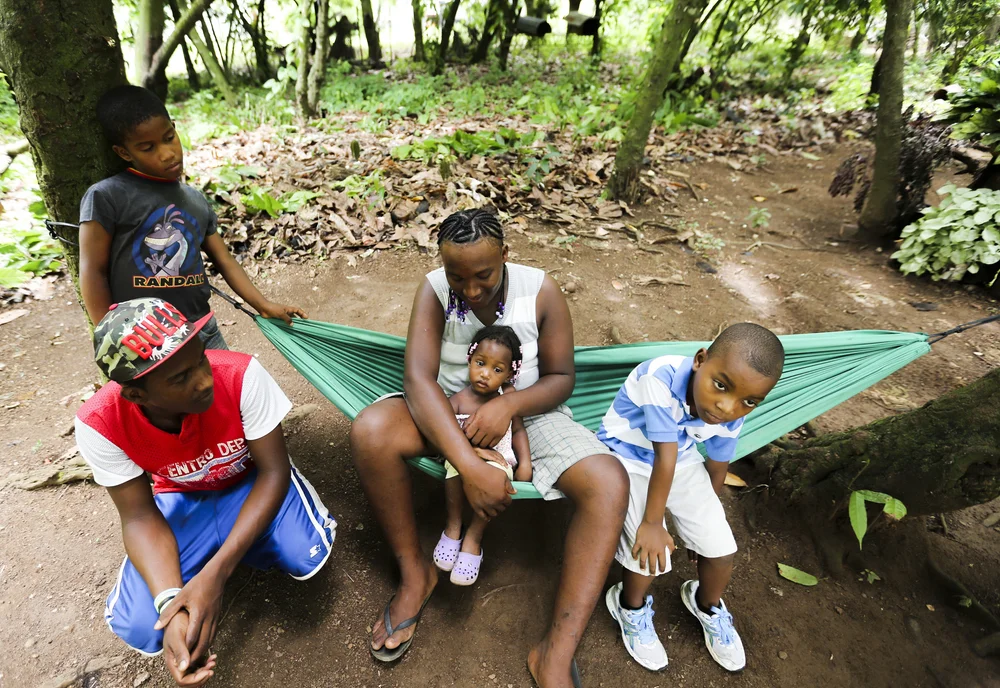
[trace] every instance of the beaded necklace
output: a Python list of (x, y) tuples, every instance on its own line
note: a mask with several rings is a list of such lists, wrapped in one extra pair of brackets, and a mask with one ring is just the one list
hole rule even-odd
[[(449, 299), (448, 306), (445, 311), (446, 321), (450, 319), (451, 315), (454, 313), (459, 321), (463, 323), (466, 321), (466, 316), (470, 310), (463, 300), (449, 287)], [(500, 291), (502, 299), (498, 302), (495, 314), (498, 321), (503, 318), (505, 311), (505, 306), (504, 299), (506, 295), (507, 281), (508, 274), (506, 266), (504, 264), (502, 282)]]

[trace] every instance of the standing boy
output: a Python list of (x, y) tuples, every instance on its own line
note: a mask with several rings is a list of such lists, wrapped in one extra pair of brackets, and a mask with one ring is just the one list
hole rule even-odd
[[(201, 254), (204, 250), (232, 290), (263, 316), (291, 322), (291, 316), (306, 317), (301, 309), (272, 302), (262, 296), (229, 251), (217, 230), (217, 217), (202, 193), (181, 182), (183, 171), (183, 147), (164, 104), (149, 89), (128, 85), (111, 89), (102, 96), (97, 105), (97, 116), (105, 135), (117, 154), (130, 165), (125, 171), (92, 185), (81, 201), (80, 222), (80, 287), (91, 322), (98, 323), (112, 304), (139, 297), (166, 298), (192, 322), (208, 314), (210, 291)], [(208, 348), (228, 348), (213, 317), (200, 332)]]
[(127, 554), (106, 604), (105, 619), (115, 634), (136, 651), (152, 656), (164, 651), (166, 667), (178, 685), (199, 686), (211, 676), (216, 657), (207, 655), (219, 618), (224, 584), (240, 562), (262, 569), (276, 567), (297, 579), (310, 578), (327, 562), (337, 526), (311, 485), (289, 461), (280, 422), (292, 406), (273, 379), (253, 356), (227, 351), (207, 351), (198, 335), (212, 312), (193, 322), (164, 300), (147, 298), (113, 304), (94, 330), (95, 361), (110, 381), (78, 410), (75, 431), (80, 452), (93, 469), (95, 482), (106, 488), (119, 513)]
[[(745, 668), (745, 650), (721, 596), (731, 578), (736, 544), (719, 497), (744, 417), (761, 403), (780, 377), (784, 359), (783, 347), (775, 335), (761, 326), (743, 322), (725, 329), (708, 349), (700, 349), (694, 357), (664, 356), (644, 362), (632, 371), (604, 418), (597, 435), (619, 458), (631, 477), (629, 506), (616, 558), (624, 568), (623, 581), (608, 590), (605, 604), (620, 626), (626, 649), (639, 664), (653, 671), (667, 667), (667, 654), (653, 627), (652, 596), (647, 594), (654, 577), (669, 571), (674, 542), (666, 527), (664, 514), (667, 509), (687, 548), (697, 554), (698, 579), (685, 582), (680, 589), (683, 603), (702, 625), (707, 648), (715, 661), (731, 672)], [(706, 463), (694, 444), (703, 443), (709, 458)]]

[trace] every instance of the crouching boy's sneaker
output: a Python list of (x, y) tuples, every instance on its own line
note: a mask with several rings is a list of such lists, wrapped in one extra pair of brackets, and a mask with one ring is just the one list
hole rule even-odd
[(699, 582), (695, 580), (688, 580), (681, 587), (681, 598), (685, 606), (701, 624), (707, 648), (714, 660), (728, 671), (740, 671), (745, 667), (746, 661), (744, 648), (740, 637), (734, 627), (732, 616), (721, 599), (718, 607), (712, 607), (711, 614), (706, 614), (699, 609), (696, 599)]
[(637, 611), (621, 607), (620, 596), (624, 584), (618, 583), (606, 592), (606, 605), (613, 618), (619, 623), (623, 641), (627, 650), (637, 663), (646, 668), (655, 671), (665, 668), (668, 663), (667, 654), (653, 627), (652, 620), (654, 613), (652, 609), (652, 596), (647, 596), (645, 606)]

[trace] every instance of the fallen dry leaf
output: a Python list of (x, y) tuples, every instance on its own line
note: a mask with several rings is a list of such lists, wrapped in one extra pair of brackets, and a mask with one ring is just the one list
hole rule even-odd
[(612, 284), (613, 288), (617, 290), (623, 290), (626, 286), (621, 282), (617, 280), (613, 280), (611, 284)]
[(747, 487), (747, 483), (740, 477), (734, 474), (727, 472), (724, 482), (725, 485), (736, 487)]
[(4, 313), (0, 313), (0, 325), (7, 324), (29, 313), (29, 311), (25, 309), (15, 309)]

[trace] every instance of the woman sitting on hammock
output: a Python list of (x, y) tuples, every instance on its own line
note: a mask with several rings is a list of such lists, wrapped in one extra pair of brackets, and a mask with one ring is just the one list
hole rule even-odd
[[(627, 505), (628, 480), (623, 468), (591, 431), (576, 423), (565, 403), (574, 388), (573, 329), (567, 303), (555, 281), (538, 269), (508, 262), (499, 219), (483, 209), (455, 213), (442, 221), (438, 239), (443, 267), (429, 273), (415, 296), (407, 337), (403, 395), (374, 402), (357, 417), (351, 431), (352, 456), (368, 499), (400, 565), (401, 585), (373, 627), (370, 650), (377, 660), (394, 662), (409, 648), (421, 612), (437, 584), (438, 572), (419, 544), (406, 459), (424, 455), (442, 455), (461, 475), (465, 494), (475, 513), (489, 520), (510, 504), (514, 489), (504, 473), (487, 466), (474, 447), (494, 447), (517, 415), (524, 419), (533, 458), (533, 483), (546, 500), (567, 496), (576, 507), (568, 532), (552, 624), (544, 638), (528, 653), (528, 668), (541, 688), (559, 688), (578, 684), (573, 656), (605, 581), (618, 541)], [(448, 396), (468, 385), (467, 349), (479, 329), (494, 324), (512, 327), (522, 342), (523, 360), (515, 391), (486, 403), (468, 419), (463, 430), (455, 422)]]

